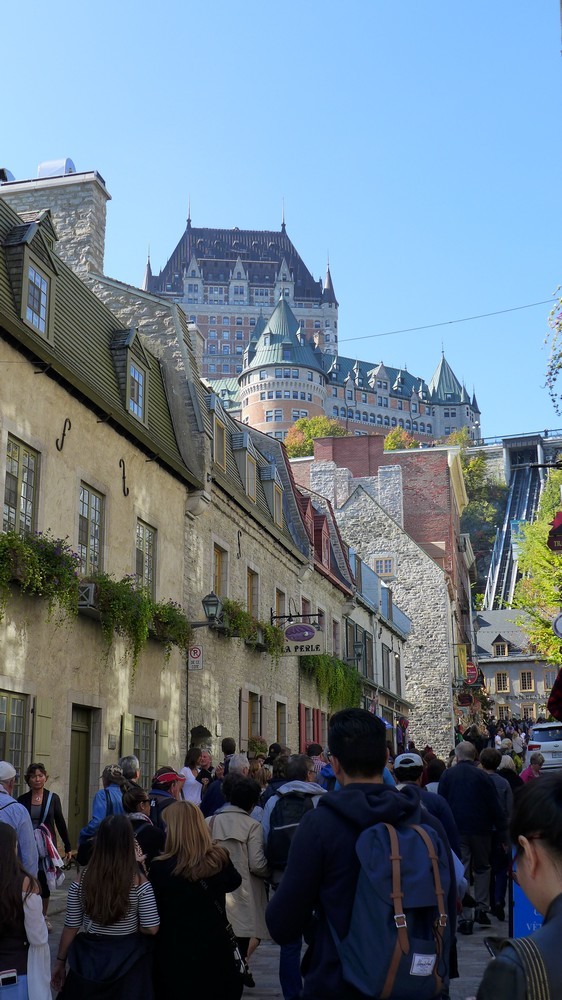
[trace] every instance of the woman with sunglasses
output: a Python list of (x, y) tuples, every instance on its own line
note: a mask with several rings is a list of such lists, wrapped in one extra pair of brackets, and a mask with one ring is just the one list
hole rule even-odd
[(511, 838), (515, 851), (513, 875), (532, 904), (544, 917), (543, 926), (528, 938), (505, 942), (498, 957), (488, 965), (478, 992), (478, 1000), (549, 1000), (558, 1000), (562, 995), (562, 963), (560, 959), (560, 943), (562, 939), (562, 774), (558, 773), (528, 783), (515, 795), (511, 827)]

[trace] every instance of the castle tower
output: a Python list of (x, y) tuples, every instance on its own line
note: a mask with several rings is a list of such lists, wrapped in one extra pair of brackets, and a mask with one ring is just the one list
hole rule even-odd
[(321, 352), (315, 350), (303, 335), (302, 327), (289, 305), (285, 294), (281, 294), (276, 307), (257, 338), (252, 340), (245, 352), (243, 372), (239, 377), (241, 416), (242, 421), (281, 440), (298, 418), (324, 415), (326, 400), (326, 379)]

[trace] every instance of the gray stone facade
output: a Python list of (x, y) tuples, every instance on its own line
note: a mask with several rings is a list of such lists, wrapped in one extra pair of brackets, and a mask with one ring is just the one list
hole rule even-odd
[(394, 600), (412, 621), (412, 630), (404, 649), (405, 697), (411, 704), (409, 737), (422, 746), (429, 743), (438, 755), (447, 755), (453, 743), (453, 712), (452, 685), (453, 669), (451, 608), (445, 574), (429, 556), (403, 530), (400, 523), (382, 507), (381, 501), (388, 502), (391, 510), (401, 510), (401, 478), (397, 476), (354, 480), (348, 470), (338, 469), (333, 462), (316, 462), (311, 466), (311, 488), (329, 497), (333, 504), (338, 525), (345, 541), (373, 568), (375, 559), (381, 551), (390, 552), (395, 562), (395, 577), (391, 584)]

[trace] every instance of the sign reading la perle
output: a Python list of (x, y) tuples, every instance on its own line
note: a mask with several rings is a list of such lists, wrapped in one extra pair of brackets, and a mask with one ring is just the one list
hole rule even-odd
[(319, 654), (325, 651), (325, 633), (315, 625), (298, 622), (286, 623), (283, 630), (285, 639), (283, 655), (296, 655), (300, 656), (315, 655)]

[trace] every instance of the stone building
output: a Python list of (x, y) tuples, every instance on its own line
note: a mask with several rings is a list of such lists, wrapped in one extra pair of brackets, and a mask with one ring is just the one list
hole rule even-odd
[[(344, 540), (361, 556), (361, 560), (391, 586), (393, 597), (413, 624), (404, 655), (405, 684), (403, 695), (414, 706), (410, 712), (412, 736), (418, 741), (427, 741), (442, 754), (450, 748), (455, 714), (453, 686), (462, 680), (466, 659), (473, 651), (469, 574), (472, 557), (469, 542), (460, 535), (459, 518), (466, 500), (457, 449), (434, 449), (420, 452), (418, 467), (409, 463), (413, 452), (395, 452), (375, 457), (376, 438), (344, 439), (329, 438), (315, 442), (315, 459), (296, 459), (291, 462), (297, 482), (327, 497), (333, 506)], [(338, 442), (348, 444), (346, 452), (338, 450)], [(424, 469), (423, 462), (427, 455), (429, 464)]]
[(531, 647), (523, 626), (526, 616), (525, 612), (514, 609), (501, 609), (480, 611), (477, 620), (478, 663), (484, 677), (485, 690), (492, 703), (491, 713), (498, 719), (505, 721), (511, 718), (533, 720), (547, 716), (547, 701), (558, 670), (535, 653)]
[[(186, 503), (203, 488), (198, 461), (191, 464), (190, 444), (167, 403), (174, 386), (134, 328), (125, 328), (58, 256), (56, 234), (48, 212), (17, 214), (0, 197), (0, 362), (3, 375), (0, 411), (0, 486), (4, 500), (3, 532), (13, 531), (22, 537), (39, 532), (67, 540), (80, 557), (80, 574), (90, 582), (100, 570), (118, 579), (132, 575), (151, 591), (155, 601), (182, 601), (185, 566)], [(185, 676), (183, 655), (174, 649), (166, 662), (162, 645), (150, 638), (133, 673), (125, 642), (117, 635), (106, 654), (97, 612), (94, 584), (82, 588), (81, 613), (60, 625), (47, 615), (47, 603), (12, 584), (0, 627), (0, 757), (12, 760), (21, 775), (31, 760), (44, 760), (51, 776), (50, 786), (61, 794), (74, 842), (87, 817), (102, 767), (123, 753), (135, 751), (141, 760), (143, 781), (148, 781), (155, 767), (181, 758), (185, 747)]]
[[(169, 529), (181, 570), (174, 592), (192, 620), (201, 619), (200, 599), (213, 588), (221, 597), (241, 603), (264, 624), (298, 608), (300, 616), (314, 615), (324, 621), (327, 653), (348, 659), (351, 630), (345, 625), (346, 611), (357, 589), (347, 554), (332, 513), (321, 499), (316, 503), (296, 488), (284, 449), (269, 436), (236, 421), (212, 385), (199, 379), (200, 333), (173, 298), (132, 287), (103, 274), (107, 191), (99, 173), (47, 177), (47, 182), (0, 185), (0, 203), (13, 202), (24, 217), (51, 207), (58, 237), (56, 252), (95, 293), (105, 316), (110, 308), (114, 325), (133, 332), (128, 336), (152, 358), (160, 374), (177, 443), (191, 477), (180, 514), (160, 505), (160, 518), (175, 520)], [(303, 747), (306, 739), (325, 739), (329, 706), (295, 656), (282, 656), (276, 665), (258, 644), (231, 637), (221, 627), (197, 631), (203, 669), (188, 672), (176, 685), (180, 735), (169, 743), (173, 763), (178, 763), (189, 739), (204, 740), (217, 752), (221, 735), (233, 735), (244, 749), (256, 735)], [(406, 619), (395, 625), (383, 616), (372, 643), (404, 644), (407, 633)], [(158, 447), (150, 448), (147, 469), (160, 459)], [(382, 654), (373, 651), (374, 663), (382, 662)], [(92, 353), (100, 348), (93, 339)]]

